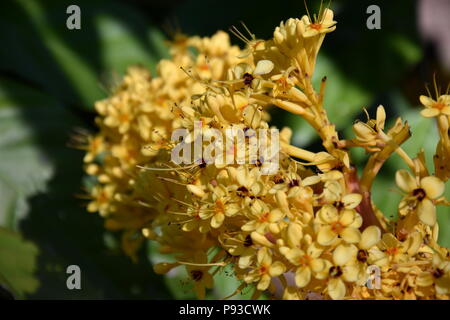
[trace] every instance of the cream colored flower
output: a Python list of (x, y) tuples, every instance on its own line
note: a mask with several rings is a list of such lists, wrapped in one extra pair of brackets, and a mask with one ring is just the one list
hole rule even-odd
[(244, 224), (241, 228), (243, 231), (248, 232), (255, 231), (261, 234), (264, 234), (271, 229), (275, 228), (271, 225), (275, 225), (281, 221), (285, 216), (285, 212), (278, 208), (270, 208), (267, 204), (260, 200), (256, 199), (251, 206), (249, 216), (249, 221)]
[(258, 282), (257, 287), (258, 290), (263, 291), (269, 287), (272, 277), (276, 277), (281, 275), (286, 270), (285, 266), (282, 262), (278, 261), (273, 262), (271, 252), (266, 248), (261, 248), (258, 252), (257, 257), (256, 264), (253, 270), (248, 273), (244, 278), (244, 281), (248, 283)]
[(426, 108), (421, 111), (421, 115), (425, 117), (434, 117), (438, 116), (442, 114), (445, 115), (450, 116), (450, 95), (442, 95), (437, 98), (437, 100), (433, 100), (433, 99), (427, 96), (421, 95), (420, 100), (421, 104)]
[(422, 237), (419, 232), (415, 232), (410, 234), (406, 240), (402, 242), (397, 239), (394, 235), (390, 233), (386, 233), (382, 235), (381, 241), (378, 242), (377, 246), (369, 250), (369, 261), (381, 267), (389, 265), (389, 263), (403, 263), (409, 261), (419, 250), (422, 243)]
[(200, 218), (204, 220), (211, 219), (211, 227), (218, 229), (222, 224), (226, 216), (233, 216), (241, 209), (239, 204), (231, 202), (231, 198), (228, 191), (226, 187), (222, 185), (217, 185), (219, 186), (214, 187), (210, 194), (211, 200), (212, 205), (209, 205), (203, 210), (199, 213)]
[(332, 260), (334, 265), (330, 267), (328, 274), (328, 282), (327, 289), (328, 293), (333, 300), (343, 299), (346, 295), (347, 292), (346, 287), (346, 283), (356, 283), (360, 286), (366, 277), (366, 264), (357, 260), (358, 250), (354, 244), (343, 243), (338, 245), (333, 252)]
[(434, 284), (436, 293), (442, 295), (450, 293), (450, 261), (442, 257), (440, 253), (436, 252), (433, 256), (432, 263), (432, 270), (423, 272), (417, 277), (417, 285), (423, 287), (428, 287)]
[(306, 251), (298, 248), (294, 248), (288, 251), (285, 255), (288, 260), (296, 267), (295, 278), (295, 282), (298, 287), (302, 288), (308, 285), (312, 277), (316, 274), (324, 271), (327, 265), (324, 259), (319, 258), (323, 250), (316, 245), (318, 244), (312, 243), (307, 247)]
[(422, 178), (419, 182), (417, 177), (416, 180), (410, 173), (405, 170), (399, 170), (396, 174), (396, 182), (400, 189), (407, 193), (407, 200), (411, 200), (414, 209), (417, 209), (417, 214), (420, 220), (426, 225), (433, 226), (436, 222), (436, 208), (433, 201), (439, 198), (444, 193), (445, 187), (444, 183), (438, 178), (434, 176), (429, 176)]
[(331, 32), (335, 30), (337, 22), (333, 20), (334, 13), (331, 9), (326, 8), (318, 18), (311, 21), (310, 17), (306, 16), (301, 17), (304, 24), (304, 29), (302, 33), (302, 37), (308, 38), (316, 36), (322, 34)]
[(319, 244), (328, 246), (329, 245), (333, 245), (341, 237), (346, 243), (358, 243), (361, 239), (361, 234), (358, 229), (362, 224), (362, 218), (355, 210), (347, 208), (339, 210), (335, 206), (329, 205), (324, 205), (318, 212), (315, 222), (320, 224), (317, 235), (317, 240)]

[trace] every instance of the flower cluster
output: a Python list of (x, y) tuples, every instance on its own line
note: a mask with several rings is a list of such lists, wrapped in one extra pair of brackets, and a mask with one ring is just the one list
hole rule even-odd
[[(248, 287), (254, 288), (253, 299), (267, 292), (275, 299), (450, 299), (450, 252), (437, 244), (436, 206), (450, 204), (443, 196), (445, 183), (449, 176), (450, 143), (448, 134), (450, 102), (449, 95), (438, 96), (436, 100), (422, 96), (420, 100), (426, 108), (422, 113), (425, 117), (437, 117), (440, 138), (434, 159), (435, 174), (428, 173), (423, 152), (411, 159), (400, 147), (410, 136), (409, 124), (398, 119), (391, 128), (385, 129), (386, 114), (383, 106), (378, 106), (376, 118), (354, 124), (355, 139), (340, 139), (334, 125), (329, 120), (323, 104), (326, 84), (325, 78), (317, 92), (312, 83), (316, 59), (325, 35), (336, 28), (332, 10), (324, 7), (315, 18), (290, 19), (277, 26), (271, 40), (258, 39), (247, 30), (248, 36), (235, 28), (231, 31), (247, 44), (244, 50), (230, 45), (227, 33), (219, 32), (210, 38), (178, 36), (171, 45), (172, 59), (159, 62), (157, 78), (141, 68), (131, 68), (110, 98), (97, 103), (99, 134), (86, 138), (85, 168), (88, 174), (97, 178), (97, 183), (90, 191), (91, 200), (87, 211), (98, 212), (106, 219), (106, 228), (123, 231), (123, 248), (132, 258), (145, 238), (158, 242), (160, 252), (168, 255), (168, 261), (156, 264), (154, 270), (163, 275), (174, 268), (185, 267), (199, 298), (205, 298), (205, 290), (214, 286), (214, 274), (232, 265), (234, 275), (241, 283), (234, 295)], [(278, 107), (303, 118), (316, 130), (323, 143), (323, 151), (316, 153), (290, 145), (291, 129), (283, 128), (279, 135), (278, 170), (273, 174), (264, 174), (272, 163), (261, 158), (249, 159), (253, 136), (247, 135), (245, 149), (240, 151), (234, 141), (216, 152), (213, 157), (246, 154), (244, 163), (221, 163), (201, 156), (193, 164), (175, 163), (170, 159), (179, 141), (173, 141), (171, 134), (176, 128), (185, 130), (184, 145), (199, 139), (206, 149), (217, 132), (239, 129), (245, 132), (270, 128), (267, 108)], [(371, 201), (371, 186), (384, 162), (394, 153), (399, 155), (409, 169), (397, 171), (395, 179), (404, 196), (398, 208), (399, 221), (389, 221)], [(364, 148), (370, 157), (360, 175), (350, 160), (349, 148)], [(379, 286), (366, 286), (372, 280), (369, 271), (375, 266), (379, 272)], [(202, 130), (195, 130), (198, 123)]]

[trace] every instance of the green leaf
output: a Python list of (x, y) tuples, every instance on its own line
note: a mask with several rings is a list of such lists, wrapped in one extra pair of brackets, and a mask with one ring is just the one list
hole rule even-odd
[(38, 249), (33, 243), (23, 240), (20, 234), (11, 231), (4, 228), (0, 228), (0, 283), (12, 291), (18, 298), (23, 298), (26, 293), (31, 293), (35, 291), (39, 285), (39, 282), (33, 274), (36, 268), (36, 258), (38, 253)]
[(26, 199), (36, 193), (45, 191), (47, 183), (51, 177), (53, 169), (51, 162), (42, 152), (37, 145), (33, 130), (26, 122), (24, 114), (36, 114), (36, 109), (18, 108), (14, 101), (13, 94), (23, 96), (23, 103), (41, 105), (43, 111), (53, 107), (55, 103), (38, 92), (0, 77), (0, 195), (0, 224), (16, 230), (19, 221), (30, 210)]

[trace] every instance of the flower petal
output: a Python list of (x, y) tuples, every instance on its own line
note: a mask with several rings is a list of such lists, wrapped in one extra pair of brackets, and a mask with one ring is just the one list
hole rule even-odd
[(269, 73), (273, 70), (274, 66), (274, 64), (272, 61), (268, 60), (259, 60), (257, 64), (253, 73), (255, 75), (264, 75)]
[(225, 218), (225, 215), (223, 213), (219, 212), (214, 215), (211, 220), (211, 227), (215, 228), (215, 229), (219, 228), (222, 224)]
[(342, 266), (348, 263), (352, 258), (356, 257), (357, 250), (355, 246), (354, 245), (346, 244), (339, 244), (341, 245), (337, 246), (333, 252), (333, 260), (334, 264), (338, 266)]
[(444, 107), (441, 111), (441, 113), (442, 113), (446, 115), (450, 115), (450, 106), (448, 106)]
[(356, 217), (356, 211), (355, 211), (351, 209), (344, 209), (343, 211), (342, 209), (340, 216), (339, 221), (343, 226), (347, 226), (351, 225), (354, 221)]
[(419, 203), (417, 211), (417, 214), (420, 220), (425, 224), (430, 226), (434, 226), (436, 222), (436, 208), (432, 201), (426, 198)]
[(345, 207), (345, 208), (352, 209), (358, 206), (360, 203), (362, 199), (362, 195), (358, 193), (350, 193), (352, 194), (348, 194), (342, 197), (342, 201)]
[(334, 300), (338, 300), (343, 299), (346, 293), (346, 287), (343, 281), (339, 278), (335, 279), (331, 279), (328, 284), (328, 293), (330, 297)]
[(327, 265), (325, 260), (323, 259), (313, 259), (310, 264), (311, 270), (316, 273), (318, 273), (322, 272), (326, 269)]
[(386, 115), (384, 107), (381, 105), (379, 105), (377, 109), (376, 118), (376, 120), (377, 128), (383, 130), (384, 128), (386, 117)]
[(300, 224), (296, 223), (290, 223), (288, 227), (287, 228), (287, 232), (286, 236), (288, 245), (293, 248), (297, 247), (300, 243), (300, 242), (303, 237), (303, 230)]
[(372, 247), (378, 243), (380, 241), (381, 237), (381, 230), (376, 226), (369, 226), (362, 232), (361, 239), (359, 245), (362, 249), (366, 249), (366, 250)]
[(360, 270), (358, 267), (358, 265), (350, 265), (343, 267), (343, 274), (342, 276), (345, 281), (351, 282), (355, 282), (359, 279), (360, 275)]
[(271, 281), (271, 277), (267, 274), (264, 274), (261, 278), (257, 286), (257, 289), (260, 291), (265, 291), (269, 286)]
[(435, 101), (429, 97), (427, 96), (421, 95), (419, 99), (422, 105), (423, 105), (428, 108), (432, 108), (432, 107), (435, 103)]
[(405, 192), (409, 193), (418, 187), (416, 181), (408, 171), (401, 169), (403, 170), (398, 170), (396, 173), (396, 177), (395, 177), (398, 187)]
[(329, 245), (333, 243), (336, 239), (337, 238), (337, 234), (336, 233), (332, 231), (331, 226), (325, 226), (320, 228), (317, 237), (317, 242), (322, 245)]
[(276, 277), (282, 274), (286, 271), (286, 267), (285, 266), (282, 262), (278, 261), (276, 261), (271, 265), (269, 269), (269, 273), (272, 277)]
[(318, 218), (319, 217), (322, 223), (326, 224), (334, 222), (338, 220), (338, 212), (336, 208), (334, 206), (330, 205), (325, 205), (319, 210), (318, 214)]
[(309, 284), (311, 277), (311, 272), (310, 268), (306, 266), (298, 267), (295, 275), (295, 282), (298, 287), (302, 288)]
[(440, 114), (440, 111), (438, 109), (434, 108), (426, 108), (428, 109), (423, 109), (420, 113), (422, 116), (427, 118), (434, 117)]
[(361, 238), (361, 234), (359, 230), (355, 228), (347, 227), (340, 233), (340, 236), (348, 243), (356, 243), (360, 242)]
[(426, 196), (431, 199), (435, 199), (439, 197), (443, 194), (445, 190), (445, 186), (443, 181), (442, 181), (438, 178), (434, 176), (429, 176), (422, 178), (420, 183), (421, 187), (425, 190)]

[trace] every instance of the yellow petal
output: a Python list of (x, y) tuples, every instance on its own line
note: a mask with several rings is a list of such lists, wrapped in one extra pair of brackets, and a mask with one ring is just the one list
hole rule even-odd
[(292, 264), (297, 265), (299, 264), (299, 261), (302, 256), (304, 256), (304, 251), (300, 249), (296, 248), (290, 250), (286, 253), (286, 257)]
[(444, 107), (441, 111), (441, 113), (442, 113), (446, 115), (450, 115), (450, 106), (448, 106)]
[(307, 254), (312, 258), (318, 258), (321, 254), (323, 252), (323, 248), (322, 248), (315, 242), (314, 242), (310, 244), (307, 250)]
[(311, 277), (311, 272), (310, 268), (306, 266), (298, 267), (295, 275), (295, 282), (298, 287), (302, 288), (309, 284)]
[(241, 207), (237, 203), (233, 203), (231, 204), (227, 204), (225, 211), (225, 215), (230, 217), (235, 215), (240, 211)]
[(268, 60), (259, 60), (257, 64), (253, 73), (255, 75), (264, 75), (269, 73), (273, 70), (274, 66), (274, 64), (272, 61)]
[(434, 117), (440, 114), (440, 111), (438, 109), (434, 108), (426, 108), (428, 109), (423, 109), (420, 113), (422, 116), (427, 118)]
[(256, 220), (250, 220), (241, 227), (242, 232), (243, 231), (247, 231), (247, 232), (256, 230), (259, 224), (258, 223)]
[(350, 193), (352, 194), (348, 194), (343, 197), (342, 198), (342, 203), (343, 201), (345, 207), (349, 209), (352, 209), (358, 206), (360, 203), (362, 199), (362, 195), (357, 193)]
[(446, 105), (450, 105), (450, 95), (441, 95), (438, 100), (442, 103)]
[(341, 233), (340, 236), (348, 243), (356, 243), (360, 242), (361, 238), (361, 234), (359, 230), (355, 228), (346, 227)]
[(188, 191), (201, 198), (205, 195), (205, 194), (201, 187), (197, 186), (198, 185), (188, 184), (187, 187)]
[(270, 248), (274, 246), (265, 236), (255, 231), (251, 233), (251, 238), (254, 243), (257, 244)]
[(433, 276), (428, 272), (423, 272), (417, 276), (416, 280), (416, 284), (419, 286), (423, 287), (427, 287), (432, 285), (434, 281), (433, 280)]
[(271, 259), (266, 247), (265, 249), (264, 247), (259, 250), (258, 249), (257, 256), (257, 260), (258, 264), (262, 265), (264, 261), (267, 260), (267, 255)]
[(310, 266), (313, 272), (318, 273), (322, 272), (326, 269), (327, 265), (325, 260), (323, 259), (315, 259), (311, 261)]
[(333, 252), (333, 260), (334, 264), (338, 266), (342, 266), (346, 264), (351, 260), (356, 257), (357, 250), (355, 246), (354, 245), (346, 244), (342, 244), (338, 246), (337, 246)]
[(408, 171), (401, 169), (403, 170), (398, 170), (396, 173), (396, 177), (395, 177), (398, 187), (405, 192), (409, 193), (418, 187), (416, 182), (415, 180)]
[(426, 194), (427, 197), (431, 199), (435, 199), (439, 197), (443, 194), (445, 190), (445, 186), (443, 181), (442, 181), (438, 178), (434, 176), (428, 176), (421, 179), (420, 185), (424, 190)]
[(281, 220), (285, 215), (283, 211), (277, 208), (278, 209), (273, 209), (269, 214), (268, 218), (269, 222), (276, 222)]
[(346, 287), (343, 281), (339, 278), (337, 279), (331, 279), (328, 284), (328, 293), (330, 297), (334, 300), (339, 300), (344, 298), (346, 293)]
[(322, 21), (327, 24), (331, 23), (335, 24), (335, 22), (333, 20), (334, 14), (332, 10), (328, 8), (325, 8), (324, 12), (323, 10), (323, 16)]
[(418, 232), (414, 232), (408, 237), (407, 244), (407, 252), (410, 256), (414, 256), (419, 250), (421, 245), (422, 245), (422, 239), (423, 241), (421, 234)]
[(333, 243), (336, 239), (337, 238), (337, 234), (336, 233), (332, 231), (331, 226), (325, 226), (320, 228), (317, 237), (317, 242), (322, 245), (329, 245)]
[(286, 269), (285, 265), (281, 262), (280, 261), (276, 261), (270, 266), (269, 270), (269, 274), (273, 277), (279, 276), (280, 275), (284, 273)]
[(253, 255), (241, 255), (238, 261), (238, 264), (239, 268), (244, 269), (248, 268), (250, 266), (252, 259)]
[(421, 95), (419, 99), (422, 105), (423, 105), (428, 108), (432, 108), (432, 107), (435, 103), (435, 101), (429, 97), (427, 96)]
[(380, 241), (381, 237), (381, 230), (376, 226), (369, 226), (363, 231), (361, 236), (361, 240), (359, 244), (360, 248), (365, 249), (367, 250), (375, 245)]
[(322, 220), (321, 222), (325, 224), (326, 224), (334, 222), (338, 220), (338, 213), (337, 209), (333, 206), (329, 205), (325, 205), (319, 210), (318, 215), (318, 217)]
[(290, 223), (288, 227), (287, 228), (287, 232), (286, 236), (288, 245), (293, 248), (297, 247), (300, 243), (301, 238), (302, 240), (303, 234), (303, 230), (301, 226), (297, 223)]
[(342, 209), (340, 216), (339, 221), (343, 226), (347, 226), (351, 225), (354, 221), (357, 213), (354, 210), (350, 209), (344, 209), (343, 211)]
[(384, 107), (381, 105), (379, 105), (377, 109), (376, 120), (377, 125), (378, 129), (379, 129), (383, 130), (384, 128), (386, 117), (386, 115)]
[(270, 276), (266, 274), (264, 274), (261, 278), (257, 286), (257, 289), (260, 291), (264, 291), (269, 287), (271, 280)]
[(417, 214), (420, 220), (425, 224), (433, 227), (436, 222), (436, 208), (432, 201), (426, 198), (419, 203), (417, 210)]
[(211, 227), (215, 228), (219, 228), (222, 224), (225, 218), (225, 215), (223, 213), (219, 212), (214, 215), (211, 220)]
[(355, 282), (359, 279), (360, 275), (360, 270), (358, 267), (358, 265), (350, 265), (343, 267), (343, 276), (342, 276), (345, 281), (351, 282)]
[(316, 184), (320, 182), (321, 181), (321, 177), (319, 176), (313, 175), (315, 176), (310, 176), (303, 179), (302, 180), (302, 186), (308, 186)]

